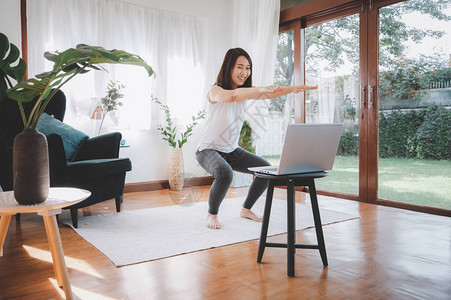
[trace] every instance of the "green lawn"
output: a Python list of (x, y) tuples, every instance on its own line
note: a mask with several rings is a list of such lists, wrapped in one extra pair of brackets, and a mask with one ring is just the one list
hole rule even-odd
[[(444, 160), (440, 161), (415, 159), (393, 158), (381, 158), (379, 161), (379, 185), (378, 198), (383, 199), (428, 206), (451, 209), (451, 160)], [(358, 157), (353, 157), (337, 156), (334, 164), (334, 168), (327, 177), (321, 179), (316, 181), (317, 189), (354, 194), (358, 194)], [(280, 157), (264, 157), (273, 164), (278, 164)]]

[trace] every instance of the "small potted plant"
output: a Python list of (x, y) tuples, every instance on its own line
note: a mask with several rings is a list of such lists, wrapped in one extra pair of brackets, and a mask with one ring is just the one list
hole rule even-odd
[(159, 105), (161, 110), (165, 111), (166, 121), (166, 126), (158, 125), (157, 129), (163, 136), (163, 140), (166, 140), (172, 148), (171, 153), (169, 172), (169, 184), (171, 189), (179, 191), (182, 190), (184, 183), (184, 167), (182, 147), (187, 141), (192, 134), (193, 129), (197, 125), (199, 120), (205, 118), (206, 112), (205, 110), (199, 111), (196, 116), (192, 116), (192, 122), (188, 125), (186, 125), (186, 130), (182, 133), (180, 133), (180, 139), (177, 139), (177, 135), (176, 126), (172, 123), (172, 119), (169, 106), (162, 103), (156, 98), (152, 96), (152, 101)]
[(101, 114), (101, 120), (100, 125), (98, 131), (99, 136), (101, 131), (106, 116), (109, 112), (117, 110), (118, 106), (122, 106), (124, 104), (118, 100), (125, 96), (121, 93), (126, 86), (118, 81), (110, 81), (107, 87), (107, 93), (105, 97), (101, 98), (101, 104), (96, 110), (100, 110)]

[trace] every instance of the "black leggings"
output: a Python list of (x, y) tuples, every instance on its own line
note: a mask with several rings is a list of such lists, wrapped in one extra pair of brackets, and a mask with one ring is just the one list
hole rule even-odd
[[(233, 180), (233, 170), (244, 173), (253, 174), (247, 167), (268, 166), (271, 164), (264, 159), (241, 148), (238, 148), (231, 153), (226, 153), (211, 149), (205, 149), (201, 151), (197, 150), (196, 153), (196, 157), (200, 165), (209, 173), (214, 176), (214, 180), (210, 190), (209, 199), (209, 214), (217, 214), (220, 206)], [(267, 188), (267, 180), (260, 178), (255, 178), (251, 185), (246, 199), (243, 205), (244, 208), (250, 209)]]

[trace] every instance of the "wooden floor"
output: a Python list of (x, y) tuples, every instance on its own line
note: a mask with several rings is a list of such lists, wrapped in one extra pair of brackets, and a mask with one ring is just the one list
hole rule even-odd
[[(251, 241), (139, 264), (117, 268), (99, 251), (77, 235), (71, 228), (60, 224), (60, 231), (73, 291), (76, 299), (451, 299), (451, 218), (332, 198), (320, 199), (320, 207), (359, 214), (361, 218), (323, 226), (329, 262), (329, 268), (323, 268), (318, 250), (298, 249), (296, 253), (296, 278), (286, 277), (286, 250), (278, 248), (266, 248), (262, 264), (256, 263), (258, 240)], [(4, 249), (4, 256), (0, 258), (0, 299), (64, 299), (62, 290), (57, 288), (43, 222), (41, 216), (26, 214), (19, 224), (12, 218)], [(174, 194), (162, 189), (161, 191), (130, 193), (125, 195), (123, 209), (130, 210), (152, 207), (174, 205)], [(116, 213), (112, 200), (84, 209), (83, 214)], [(297, 231), (297, 243), (316, 243), (314, 229)], [(247, 188), (229, 189), (228, 198), (247, 194)], [(198, 194), (203, 202), (207, 199), (209, 187), (205, 185)], [(285, 242), (286, 235), (281, 235), (268, 239), (274, 242)], [(285, 191), (276, 189), (275, 195), (280, 199), (286, 199)], [(297, 191), (296, 198), (299, 203), (305, 201), (303, 194)]]

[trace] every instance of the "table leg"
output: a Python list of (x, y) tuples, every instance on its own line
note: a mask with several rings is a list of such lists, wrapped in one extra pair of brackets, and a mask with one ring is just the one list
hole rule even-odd
[(313, 179), (309, 185), (309, 191), (311, 200), (313, 217), (314, 217), (315, 228), (318, 242), (319, 250), (323, 264), (324, 268), (328, 266), (328, 262), (327, 257), (326, 250), (322, 228), (322, 224), (321, 221), (319, 208), (314, 180)]
[(271, 210), (273, 194), (274, 190), (274, 182), (271, 180), (267, 180), (269, 181), (267, 191), (265, 206), (263, 220), (261, 230), (257, 260), (258, 263), (261, 263), (262, 257), (265, 249), (268, 229), (269, 223), (270, 214)]
[(11, 217), (11, 215), (2, 215), (0, 219), (0, 257), (3, 256), (3, 247), (8, 229)]
[(57, 245), (54, 234), (50, 231), (50, 227), (47, 224), (45, 218), (44, 220), (47, 237), (49, 242), (49, 246), (51, 251), (53, 263), (53, 266), (58, 285), (61, 289), (63, 287), (63, 283), (60, 271), (57, 267), (55, 254), (57, 250), (54, 245)]
[(295, 188), (293, 180), (290, 179), (287, 184), (287, 221), (288, 219), (287, 226), (287, 274), (290, 278), (295, 276), (295, 250), (296, 252), (295, 243)]
[(58, 227), (55, 215), (43, 215), (46, 230), (52, 255), (53, 262), (56, 275), (59, 286), (63, 288), (67, 299), (72, 299), (72, 292), (67, 269), (65, 261)]

